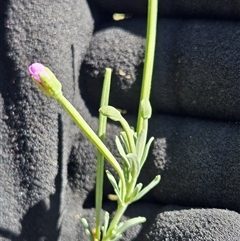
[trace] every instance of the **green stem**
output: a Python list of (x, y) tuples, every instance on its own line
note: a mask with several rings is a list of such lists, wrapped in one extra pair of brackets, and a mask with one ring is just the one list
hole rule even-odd
[[(142, 87), (141, 86), (140, 104), (142, 99), (148, 99), (148, 101), (150, 97), (151, 85), (152, 77), (154, 60), (154, 56), (156, 41), (157, 20), (158, 4), (158, 0), (149, 0), (148, 7), (147, 32), (146, 45), (145, 57), (143, 74)], [(137, 126), (137, 133), (139, 134), (142, 129), (143, 122), (143, 118), (141, 116), (141, 106), (139, 105), (138, 115)]]
[[(97, 156), (97, 163), (96, 184), (96, 193), (95, 197), (96, 215), (96, 237), (99, 241), (100, 240), (101, 230), (101, 213), (103, 194), (103, 189), (104, 169), (104, 157), (100, 151), (98, 151)], [(105, 74), (103, 85), (100, 107), (107, 106), (109, 101), (110, 88), (111, 80), (111, 76), (112, 70), (109, 68), (107, 68)], [(106, 133), (107, 117), (103, 115), (100, 112), (99, 117), (99, 124), (98, 135), (100, 139), (104, 142)]]
[(120, 165), (119, 164), (113, 155), (105, 145), (100, 139), (98, 136), (91, 128), (79, 113), (67, 99), (62, 95), (58, 96), (58, 100), (67, 112), (72, 118), (79, 127), (87, 137), (96, 147), (109, 162), (113, 167), (116, 171), (119, 176), (120, 180), (124, 183), (124, 175)]
[(127, 204), (123, 205), (118, 204), (118, 207), (114, 215), (114, 217), (111, 222), (106, 235), (107, 236), (103, 237), (102, 241), (106, 241), (111, 240), (112, 236), (112, 232), (117, 226), (121, 218), (126, 210), (128, 206)]

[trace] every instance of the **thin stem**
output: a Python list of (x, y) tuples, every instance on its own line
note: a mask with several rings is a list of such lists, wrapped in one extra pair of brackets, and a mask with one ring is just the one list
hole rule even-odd
[[(156, 41), (157, 20), (158, 4), (158, 0), (147, 0), (149, 1), (148, 6), (148, 10), (147, 31), (146, 46), (145, 57), (143, 74), (142, 87), (141, 86), (140, 104), (142, 99), (148, 99), (148, 101), (150, 97), (151, 85), (152, 77), (154, 60), (154, 56)], [(143, 119), (141, 116), (141, 106), (139, 105), (138, 115), (137, 126), (137, 131), (138, 135), (141, 132), (143, 123)]]
[(124, 183), (124, 175), (120, 165), (119, 164), (113, 155), (105, 145), (87, 123), (79, 113), (67, 99), (62, 95), (60, 96), (59, 96), (58, 100), (64, 108), (83, 132), (87, 137), (96, 147), (104, 156), (106, 158), (116, 171), (119, 176), (120, 180)]
[(111, 222), (106, 235), (107, 236), (103, 237), (103, 240), (101, 241), (106, 241), (111, 240), (108, 238), (112, 238), (112, 232), (117, 226), (121, 218), (126, 210), (128, 206), (127, 204), (123, 205), (118, 204), (118, 206), (116, 212), (115, 212), (113, 220)]
[[(97, 240), (100, 240), (101, 230), (101, 213), (103, 194), (103, 189), (104, 169), (104, 157), (100, 151), (98, 151), (97, 156), (97, 163), (96, 184), (96, 193), (95, 197), (96, 215), (96, 236)], [(112, 70), (109, 68), (107, 68), (105, 74), (103, 85), (100, 107), (109, 105), (108, 104), (109, 100), (111, 77)], [(99, 113), (99, 124), (98, 135), (102, 142), (104, 142), (106, 133), (107, 117)]]

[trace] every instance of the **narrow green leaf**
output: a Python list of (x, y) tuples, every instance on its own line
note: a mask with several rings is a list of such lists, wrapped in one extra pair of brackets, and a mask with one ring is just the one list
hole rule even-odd
[(131, 171), (132, 177), (136, 179), (138, 177), (140, 168), (140, 163), (138, 162), (137, 155), (132, 153), (128, 153), (130, 154), (127, 154), (127, 158), (129, 162), (131, 167)]
[(130, 183), (132, 180), (131, 169), (130, 165), (129, 167), (125, 165), (124, 166), (124, 171), (123, 169), (124, 173), (125, 181), (126, 183)]
[(117, 241), (121, 239), (122, 237), (122, 235), (116, 234), (114, 234), (110, 240), (111, 241)]
[(124, 161), (125, 164), (129, 167), (130, 167), (129, 161), (128, 160), (124, 149), (119, 138), (117, 137), (119, 136), (116, 136), (115, 141), (118, 151), (120, 155)]
[(94, 241), (94, 239), (92, 233), (93, 232), (88, 231), (90, 230), (85, 229), (85, 233), (90, 241)]
[(106, 210), (104, 217), (104, 226), (102, 228), (102, 236), (104, 239), (105, 234), (106, 235), (109, 224), (109, 220), (110, 216), (108, 212)]
[(133, 136), (134, 138), (135, 144), (137, 142), (137, 138), (138, 136), (137, 132), (134, 132)]
[(124, 162), (124, 166), (123, 169), (125, 180), (126, 182), (130, 182), (131, 180), (131, 167), (129, 162), (127, 158), (127, 156), (120, 140), (116, 135), (116, 139), (115, 140), (118, 151)]
[(140, 199), (153, 188), (159, 183), (161, 178), (160, 175), (157, 175), (152, 181), (151, 183), (146, 186), (146, 187), (141, 190), (143, 191), (140, 191), (136, 198), (133, 200), (134, 202)]
[(138, 195), (141, 190), (143, 186), (143, 184), (142, 183), (138, 183), (135, 188), (132, 195), (132, 199), (133, 199)]
[(118, 200), (121, 204), (122, 202), (122, 200), (119, 186), (118, 186), (116, 181), (113, 175), (107, 170), (106, 169), (106, 173), (108, 178), (114, 189), (116, 196), (117, 194)]
[(107, 170), (106, 171), (107, 176), (113, 187), (113, 188), (117, 190), (118, 193), (120, 191), (116, 181), (113, 175)]
[(84, 218), (82, 218), (81, 221), (85, 229), (89, 229), (90, 227), (87, 220)]
[(142, 155), (143, 155), (146, 143), (147, 133), (147, 131), (143, 129), (139, 134), (137, 138), (136, 145), (136, 152), (138, 159), (138, 160), (142, 160)]
[(127, 141), (129, 148), (129, 152), (131, 153), (135, 153), (136, 151), (135, 145), (134, 134), (135, 132), (134, 131), (129, 125), (125, 118), (122, 117), (120, 121), (120, 125), (121, 124), (124, 131), (126, 133)]
[(141, 169), (145, 162), (147, 158), (149, 151), (151, 145), (154, 139), (155, 138), (151, 137), (145, 146), (144, 151), (142, 155), (142, 157), (140, 163), (140, 169)]
[(127, 153), (130, 153), (130, 146), (129, 145), (127, 136), (125, 132), (123, 131), (121, 132), (120, 133), (120, 138), (124, 145)]
[(133, 218), (126, 221), (116, 229), (117, 234), (119, 234), (119, 235), (126, 231), (128, 229), (138, 224), (143, 223), (147, 220), (146, 219), (145, 217), (135, 217), (137, 218)]
[(94, 241), (93, 234), (92, 236), (92, 231), (90, 225), (89, 225), (87, 220), (84, 218), (82, 218), (81, 221), (84, 227), (85, 233), (87, 236), (89, 240), (90, 241)]

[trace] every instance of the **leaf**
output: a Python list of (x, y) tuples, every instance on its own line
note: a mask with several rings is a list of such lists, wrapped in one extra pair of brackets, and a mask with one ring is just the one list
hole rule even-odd
[(146, 221), (146, 218), (144, 217), (135, 217), (137, 218), (132, 218), (126, 221), (122, 224), (116, 229), (116, 234), (120, 235), (128, 229), (131, 228), (131, 227), (144, 222)]
[(140, 199), (153, 188), (159, 183), (161, 178), (160, 175), (158, 175), (151, 181), (153, 182), (151, 182), (144, 188), (139, 193), (133, 201), (133, 202), (138, 200)]
[(89, 240), (90, 241), (94, 241), (93, 235), (92, 232), (90, 225), (89, 225), (87, 220), (84, 218), (82, 218), (81, 221), (84, 227), (85, 233), (87, 236)]
[(106, 235), (109, 224), (109, 220), (110, 216), (108, 212), (106, 210), (104, 217), (104, 226), (102, 228), (102, 236), (104, 239), (105, 234)]
[(92, 233), (93, 232), (88, 231), (90, 230), (85, 229), (85, 233), (90, 241), (94, 241), (94, 239)]
[(135, 151), (136, 146), (135, 148), (134, 132), (135, 133), (134, 131), (129, 125), (125, 118), (122, 117), (121, 121), (120, 119), (120, 124), (121, 124), (126, 136), (126, 140), (128, 145), (128, 151), (129, 149), (128, 153), (135, 153), (136, 149)]
[(113, 175), (107, 170), (106, 171), (107, 176), (113, 187), (113, 188), (117, 190), (118, 193), (120, 191), (116, 181)]
[(141, 169), (144, 164), (147, 158), (149, 151), (151, 145), (154, 139), (155, 138), (151, 137), (145, 146), (142, 156), (140, 163), (140, 167)]
[(116, 234), (117, 233), (113, 234), (109, 241), (116, 241), (120, 239), (121, 237), (122, 239), (122, 235)]
[(143, 153), (144, 153), (144, 151), (146, 143), (147, 132), (146, 130), (142, 130), (139, 134), (137, 138), (136, 145), (136, 152), (138, 159), (139, 160), (141, 161)]
[(127, 153), (130, 153), (130, 146), (129, 145), (127, 136), (125, 132), (123, 131), (121, 132), (120, 133), (120, 138), (124, 145)]
[(137, 138), (138, 136), (137, 132), (134, 132), (133, 137), (134, 137), (134, 141), (137, 142)]
[(122, 202), (123, 204), (123, 201), (121, 197), (120, 190), (114, 177), (107, 169), (106, 172), (108, 178), (114, 189), (116, 196), (117, 194), (118, 200), (121, 204)]
[(124, 167), (123, 169), (125, 181), (129, 182), (130, 180), (131, 182), (131, 177), (130, 173), (131, 167), (129, 162), (127, 158), (127, 156), (121, 143), (119, 138), (116, 136), (115, 140), (118, 151), (124, 162)]
[(89, 225), (86, 219), (84, 218), (82, 218), (81, 221), (85, 229), (89, 229), (90, 226)]
[(125, 152), (123, 147), (121, 143), (119, 138), (117, 137), (119, 136), (116, 136), (115, 141), (118, 151), (120, 155), (124, 161), (125, 164), (129, 167), (130, 167), (130, 165)]
[(129, 168), (126, 166), (124, 166), (124, 175), (125, 181), (126, 183), (130, 183), (132, 180), (131, 170), (130, 166)]
[(139, 174), (140, 168), (140, 164), (137, 159), (137, 155), (132, 153), (128, 153), (130, 154), (127, 154), (127, 158), (130, 164), (131, 168), (131, 172), (133, 180), (136, 179), (137, 179), (137, 178)]
[(141, 190), (143, 185), (142, 183), (138, 183), (134, 189), (133, 193), (132, 191), (132, 196), (129, 198), (132, 200), (134, 200)]

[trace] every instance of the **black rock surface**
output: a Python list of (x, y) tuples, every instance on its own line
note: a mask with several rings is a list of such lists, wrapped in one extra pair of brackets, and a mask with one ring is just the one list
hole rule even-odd
[[(112, 67), (113, 73), (110, 104), (124, 110), (126, 119), (135, 127), (144, 58), (147, 1), (101, 0), (64, 0), (48, 1), (6, 0), (0, 2), (0, 144), (0, 240), (27, 241), (80, 241), (87, 240), (80, 219), (85, 216), (94, 227), (94, 198), (96, 159), (96, 150), (57, 103), (40, 92), (29, 76), (27, 68), (32, 62), (40, 62), (51, 68), (62, 83), (64, 95), (73, 103), (93, 129), (97, 131), (97, 114), (105, 67)], [(192, 240), (211, 241), (240, 240), (240, 189), (240, 141), (240, 96), (239, 91), (240, 69), (240, 32), (239, 28), (240, 6), (239, 1), (168, 1), (164, 0), (159, 2), (159, 12), (157, 42), (151, 100), (153, 108), (153, 116), (149, 123), (149, 136), (155, 137), (148, 159), (138, 180), (146, 186), (156, 175), (161, 174), (161, 182), (144, 198), (130, 207), (124, 215), (124, 219), (144, 215), (148, 220), (143, 224), (132, 228), (125, 233), (121, 240), (161, 241)], [(121, 129), (116, 123), (108, 123), (107, 145), (118, 158), (114, 140)], [(107, 195), (113, 191), (107, 179), (104, 188), (103, 210), (114, 211), (115, 205), (107, 199)], [(132, 18), (118, 22), (111, 20), (111, 15), (116, 12), (130, 13)], [(106, 162), (106, 169), (112, 169)]]

